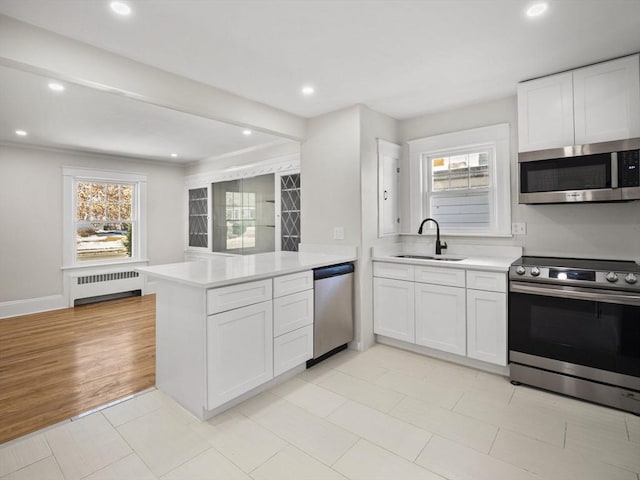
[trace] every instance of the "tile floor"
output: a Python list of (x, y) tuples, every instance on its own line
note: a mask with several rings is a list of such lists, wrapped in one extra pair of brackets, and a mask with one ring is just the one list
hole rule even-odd
[(0, 446), (0, 480), (228, 480), (383, 479), (516, 480), (523, 479), (640, 480), (640, 417), (525, 387), (514, 387), (504, 378), (377, 344), (365, 353), (346, 351), (206, 422), (200, 422), (167, 397), (155, 390), (73, 421), (69, 421)]

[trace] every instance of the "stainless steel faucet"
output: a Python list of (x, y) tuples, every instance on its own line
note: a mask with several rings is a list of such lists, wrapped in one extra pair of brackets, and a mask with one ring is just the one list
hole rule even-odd
[(423, 227), (426, 222), (431, 221), (435, 223), (436, 227), (436, 233), (435, 254), (437, 255), (441, 255), (443, 249), (447, 249), (447, 245), (445, 241), (441, 243), (440, 239), (440, 235), (439, 224), (435, 219), (431, 218), (427, 218), (422, 221), (418, 231), (418, 235), (423, 233)]

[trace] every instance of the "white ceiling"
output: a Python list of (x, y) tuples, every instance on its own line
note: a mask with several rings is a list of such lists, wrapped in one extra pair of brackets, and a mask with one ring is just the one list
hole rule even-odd
[[(47, 86), (53, 79), (6, 67), (0, 65), (0, 142), (26, 143), (41, 146), (102, 153), (177, 163), (187, 163), (277, 144), (289, 141), (275, 136), (255, 131), (249, 136), (242, 135), (243, 128), (149, 104), (118, 95), (70, 83), (64, 83), (65, 92), (54, 93)], [(25, 129), (28, 133), (27, 138), (16, 137), (15, 129)], [(170, 157), (171, 152), (178, 154), (176, 158)]]
[[(640, 51), (640, 0), (548, 0), (550, 7), (544, 17), (532, 20), (523, 15), (529, 0), (341, 0), (152, 0), (129, 0), (135, 14), (128, 19), (117, 18), (109, 12), (107, 0), (0, 0), (0, 12), (122, 55), (244, 96), (304, 117), (311, 117), (358, 103), (400, 119), (514, 94), (516, 82)], [(314, 84), (318, 93), (310, 99), (299, 95), (301, 85)]]

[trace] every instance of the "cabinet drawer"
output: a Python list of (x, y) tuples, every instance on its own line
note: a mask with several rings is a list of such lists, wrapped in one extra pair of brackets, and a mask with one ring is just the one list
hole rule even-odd
[(491, 272), (468, 270), (467, 273), (467, 288), (472, 289), (505, 293), (507, 289), (507, 285), (506, 274), (501, 272)]
[(273, 303), (274, 313), (274, 337), (284, 334), (305, 326), (313, 324), (314, 306), (314, 290), (307, 290), (302, 292), (275, 298)]
[(465, 270), (452, 268), (426, 267), (416, 267), (415, 272), (415, 280), (416, 282), (447, 286), (465, 287)]
[(299, 365), (312, 358), (313, 354), (313, 324), (308, 326), (295, 330), (275, 338), (273, 342), (274, 347), (273, 356), (274, 377)]
[(281, 276), (273, 278), (273, 292), (274, 298), (314, 288), (313, 287), (313, 275), (312, 271), (305, 271), (287, 275)]
[(412, 281), (414, 280), (414, 266), (412, 265), (391, 263), (379, 262), (374, 262), (373, 269), (373, 276), (378, 277), (389, 278), (401, 280)]
[(272, 281), (272, 279), (239, 284), (207, 290), (207, 314), (209, 315), (253, 304), (269, 300), (272, 298)]

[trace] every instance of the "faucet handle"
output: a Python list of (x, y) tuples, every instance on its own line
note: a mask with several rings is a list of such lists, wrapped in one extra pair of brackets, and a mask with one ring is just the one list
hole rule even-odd
[(448, 246), (447, 245), (446, 241), (442, 242), (441, 243), (441, 250), (443, 250), (447, 249)]

